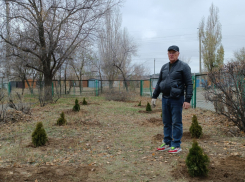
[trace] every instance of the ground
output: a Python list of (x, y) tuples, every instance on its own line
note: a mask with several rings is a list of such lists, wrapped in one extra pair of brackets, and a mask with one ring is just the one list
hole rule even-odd
[[(189, 109), (183, 111), (183, 120), (184, 132), (181, 146), (183, 151), (178, 154), (168, 154), (168, 152), (159, 152), (155, 150), (161, 143), (163, 136), (163, 126), (161, 120), (161, 103), (157, 100), (157, 107), (153, 108), (153, 112), (144, 112), (147, 101), (150, 102), (150, 98), (138, 97), (129, 102), (123, 102), (107, 101), (102, 97), (86, 97), (88, 104), (85, 106), (81, 105), (81, 109), (78, 113), (71, 110), (75, 102), (75, 98), (63, 98), (57, 101), (57, 103), (43, 107), (36, 105), (32, 107), (32, 116), (17, 114), (19, 119), (11, 119), (11, 122), (1, 123), (0, 144), (0, 181), (6, 182), (13, 181), (34, 181), (38, 182), (47, 181), (59, 181), (63, 182), (76, 181), (191, 181), (229, 181), (244, 182), (245, 178), (245, 135), (223, 117), (213, 112), (199, 109)], [(193, 114), (197, 115), (198, 122), (202, 126), (204, 134), (198, 141), (199, 145), (210, 158), (209, 173), (207, 177), (199, 178), (193, 178), (189, 177), (185, 161), (187, 155), (193, 140), (190, 135), (189, 130)], [(34, 148), (31, 142), (31, 135), (35, 128), (35, 124), (42, 121), (49, 140), (45, 146)], [(57, 126), (56, 122), (63, 110), (68, 124), (64, 126)], [(140, 100), (142, 101), (142, 107), (137, 106)], [(78, 98), (80, 102), (84, 98)]]

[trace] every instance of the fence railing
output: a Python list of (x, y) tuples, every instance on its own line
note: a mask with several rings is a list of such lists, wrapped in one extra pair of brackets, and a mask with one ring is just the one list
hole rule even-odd
[[(125, 81), (121, 80), (99, 80), (95, 79), (87, 80), (53, 80), (52, 85), (52, 96), (58, 95), (65, 96), (98, 96), (112, 89), (120, 91), (124, 91), (133, 92), (137, 95), (137, 94), (141, 96), (147, 97), (151, 97), (155, 89), (156, 83), (157, 85), (158, 78), (153, 78), (146, 80), (129, 80)], [(45, 87), (44, 82), (42, 81), (32, 81), (26, 82), (16, 81), (12, 81), (8, 83), (1, 83), (0, 86), (1, 90), (6, 92), (6, 94), (10, 95), (16, 92), (23, 94), (30, 97), (37, 96), (39, 95), (41, 89)], [(193, 86), (193, 96), (191, 102), (192, 108), (200, 108), (215, 111), (214, 104), (210, 102), (207, 102), (204, 96), (206, 90), (205, 84), (207, 84), (207, 75), (203, 74), (204, 75), (196, 75), (192, 76)], [(159, 97), (161, 100), (161, 93)]]

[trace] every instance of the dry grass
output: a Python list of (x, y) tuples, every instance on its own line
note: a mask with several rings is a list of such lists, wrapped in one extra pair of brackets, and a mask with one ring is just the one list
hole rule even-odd
[[(17, 166), (23, 172), (15, 175), (6, 174), (5, 179), (1, 176), (3, 168), (0, 168), (0, 179), (12, 180), (21, 175), (24, 175), (24, 171), (37, 168), (40, 166), (50, 166), (50, 170), (68, 166), (81, 167), (85, 167), (90, 171), (86, 173), (88, 181), (162, 181), (163, 177), (167, 181), (189, 181), (183, 176), (179, 179), (175, 179), (172, 175), (171, 171), (179, 166), (184, 161), (193, 140), (185, 137), (182, 142), (183, 153), (171, 155), (166, 152), (158, 152), (154, 149), (162, 142), (154, 139), (156, 135), (162, 134), (162, 127), (151, 122), (146, 124), (152, 118), (156, 118), (160, 119), (160, 112), (150, 114), (140, 113), (137, 111), (145, 109), (135, 106), (141, 99), (142, 105), (146, 105), (147, 101), (150, 102), (150, 98), (134, 98), (135, 103), (127, 102), (106, 101), (103, 97), (86, 97), (87, 103), (94, 103), (87, 106), (81, 106), (81, 112), (66, 112), (67, 125), (63, 126), (55, 125), (57, 119), (62, 111), (71, 111), (74, 103), (74, 98), (62, 98), (56, 104), (52, 104), (44, 107), (35, 106), (32, 110), (32, 122), (16, 122), (12, 124), (1, 125), (0, 142), (0, 166), (5, 168), (7, 174), (10, 171), (15, 171)], [(199, 123), (202, 125), (204, 134), (209, 135), (209, 138), (198, 140), (200, 144), (212, 159), (218, 159), (234, 153), (234, 149), (239, 150), (241, 157), (245, 157), (243, 143), (245, 144), (245, 139), (241, 137), (231, 137), (226, 135), (223, 131), (221, 125), (217, 125), (218, 121), (215, 121), (215, 115), (210, 112), (204, 112), (200, 110), (191, 109), (183, 112), (184, 131), (188, 131), (191, 121), (191, 117), (195, 113), (199, 119)], [(31, 134), (35, 127), (36, 122), (43, 122), (49, 141), (46, 146), (35, 148), (31, 146)], [(71, 181), (81, 181), (79, 175), (74, 174), (68, 179)], [(36, 179), (50, 179), (44, 174), (40, 174)], [(162, 104), (158, 100), (157, 107), (152, 110), (160, 109)], [(56, 176), (61, 176), (57, 181), (62, 180), (62, 175), (54, 172)], [(25, 178), (30, 180), (34, 179), (33, 175)], [(232, 142), (232, 145), (225, 143), (225, 141)], [(83, 97), (77, 99), (81, 101)], [(226, 150), (222, 149), (226, 146)]]

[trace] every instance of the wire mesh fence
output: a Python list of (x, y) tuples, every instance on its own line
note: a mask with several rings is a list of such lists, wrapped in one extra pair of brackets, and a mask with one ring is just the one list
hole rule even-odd
[[(121, 92), (126, 91), (131, 94), (138, 95), (145, 97), (152, 97), (156, 85), (159, 78), (153, 78), (145, 80), (129, 80), (125, 81), (121, 80), (99, 80), (95, 79), (85, 80), (53, 80), (51, 88), (53, 97), (60, 97), (93, 96), (98, 96), (109, 91), (113, 90)], [(42, 91), (45, 90), (45, 85), (43, 81), (28, 81), (23, 82), (19, 81), (12, 81), (8, 83), (1, 83), (0, 85), (1, 91), (6, 93), (7, 95), (12, 96), (16, 93), (23, 95), (28, 98), (34, 98), (39, 97)], [(208, 88), (212, 86), (208, 80), (207, 75), (203, 74), (204, 75), (195, 75), (192, 77), (193, 83), (193, 96), (191, 102), (192, 108), (200, 108), (215, 111), (215, 103), (209, 102), (205, 99), (205, 94)], [(160, 94), (159, 99), (163, 96)]]
[(215, 87), (213, 86), (212, 86), (211, 81), (208, 81), (208, 76), (205, 74), (201, 75), (195, 75), (193, 79), (193, 98), (192, 100), (193, 104), (192, 104), (194, 108), (200, 108), (208, 110), (215, 111), (214, 103), (211, 102), (207, 100), (206, 101), (205, 94), (207, 94), (207, 91), (210, 87)]

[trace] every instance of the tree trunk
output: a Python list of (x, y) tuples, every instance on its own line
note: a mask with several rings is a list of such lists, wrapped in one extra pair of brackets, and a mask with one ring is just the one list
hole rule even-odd
[(44, 74), (44, 84), (45, 86), (44, 93), (43, 97), (44, 96), (45, 101), (52, 101), (52, 76), (51, 76), (48, 74)]
[(22, 95), (23, 97), (25, 86), (25, 81), (26, 80), (22, 79)]

